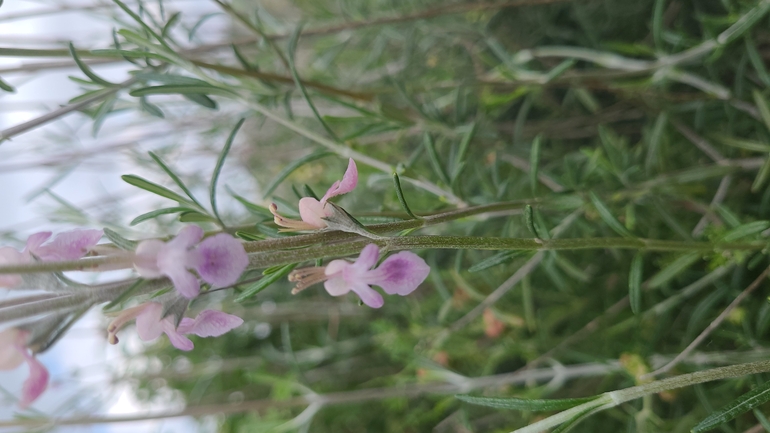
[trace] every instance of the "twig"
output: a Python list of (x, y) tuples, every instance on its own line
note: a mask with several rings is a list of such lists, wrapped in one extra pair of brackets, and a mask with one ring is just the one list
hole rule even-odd
[(1, 143), (13, 137), (60, 118), (68, 114), (82, 109), (92, 104), (112, 95), (125, 88), (130, 86), (136, 82), (136, 78), (132, 78), (121, 83), (117, 86), (113, 88), (107, 88), (102, 91), (80, 101), (76, 103), (63, 106), (60, 108), (44, 115), (23, 123), (4, 130), (0, 132), (0, 143)]
[(640, 379), (642, 380), (656, 376), (669, 371), (686, 357), (723, 322), (728, 315), (765, 280), (770, 272), (770, 267), (768, 267), (739, 295), (725, 309), (716, 319), (709, 324), (710, 325), (678, 355), (671, 361), (662, 367), (652, 372), (642, 376)]

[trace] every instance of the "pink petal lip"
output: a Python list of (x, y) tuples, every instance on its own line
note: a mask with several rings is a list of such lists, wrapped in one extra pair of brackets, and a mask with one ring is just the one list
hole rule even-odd
[(357, 167), (353, 159), (349, 157), (349, 161), (347, 169), (341, 180), (334, 183), (327, 191), (320, 201), (323, 205), (330, 198), (353, 191), (357, 185), (358, 177)]

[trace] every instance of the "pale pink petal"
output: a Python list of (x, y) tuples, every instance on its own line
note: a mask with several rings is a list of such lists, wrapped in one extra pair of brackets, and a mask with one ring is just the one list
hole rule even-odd
[(370, 269), (376, 264), (379, 257), (379, 247), (375, 244), (368, 244), (361, 252), (359, 256), (353, 265), (358, 271), (365, 271)]
[(177, 292), (186, 298), (189, 299), (195, 298), (199, 294), (200, 288), (200, 284), (197, 278), (191, 273), (180, 266), (176, 266), (172, 269), (164, 269), (164, 274), (170, 278)]
[(158, 278), (163, 275), (160, 270), (158, 264), (158, 257), (159, 253), (165, 246), (164, 242), (157, 240), (146, 240), (139, 243), (136, 249), (134, 259), (134, 266), (141, 277), (148, 278)]
[(189, 249), (198, 243), (202, 239), (204, 232), (200, 227), (194, 225), (184, 226), (178, 233), (177, 236), (168, 242), (167, 243), (168, 246), (178, 249)]
[(25, 250), (34, 253), (32, 254), (38, 255), (36, 252), (40, 246), (52, 236), (52, 232), (48, 231), (44, 231), (33, 234), (29, 236), (26, 242), (26, 246)]
[(48, 385), (49, 374), (45, 366), (41, 363), (32, 355), (23, 350), (24, 357), (29, 367), (29, 375), (23, 386), (19, 405), (22, 409), (27, 407), (39, 397), (44, 392)]
[(376, 269), (372, 271), (367, 275), (366, 282), (379, 286), (388, 294), (397, 294), (403, 296), (410, 294), (426, 279), (430, 272), (430, 268), (424, 260), (415, 254), (407, 251), (404, 251), (389, 257)]
[(235, 283), (248, 265), (249, 260), (242, 243), (230, 235), (221, 233), (203, 240), (191, 255), (189, 262), (195, 262), (194, 267), (202, 279), (208, 283), (222, 287)]
[(189, 351), (193, 349), (194, 345), (191, 340), (183, 335), (175, 329), (171, 317), (167, 317), (162, 320), (163, 329), (172, 345), (176, 348), (185, 351)]
[(180, 334), (194, 334), (203, 337), (216, 337), (222, 335), (239, 326), (243, 323), (243, 320), (237, 316), (214, 310), (204, 310), (193, 320), (185, 318), (177, 329)]
[(0, 332), (0, 370), (12, 370), (18, 367), (25, 360), (23, 352), (19, 350), (20, 342), (23, 347), (24, 331), (14, 328), (10, 328)]
[(318, 229), (325, 228), (327, 225), (323, 219), (330, 215), (325, 214), (324, 204), (311, 197), (305, 197), (299, 200), (299, 211), (302, 221)]
[(358, 174), (356, 165), (353, 159), (350, 157), (348, 167), (341, 181), (336, 181), (329, 189), (320, 201), (323, 204), (330, 198), (350, 192), (356, 187), (358, 180)]
[(74, 230), (58, 234), (50, 243), (38, 247), (34, 249), (28, 246), (29, 251), (43, 261), (57, 261), (76, 260), (81, 258), (87, 254), (92, 247), (96, 245), (103, 235), (103, 231), (99, 230)]
[(372, 308), (379, 308), (384, 305), (384, 301), (382, 295), (378, 292), (373, 289), (369, 286), (365, 284), (351, 284), (351, 290), (355, 292), (360, 298), (363, 303)]
[(147, 305), (143, 311), (136, 317), (136, 331), (142, 341), (149, 341), (157, 339), (164, 331), (163, 324), (161, 318), (162, 310), (163, 308), (161, 304), (153, 302)]
[(333, 296), (340, 296), (349, 292), (350, 288), (344, 277), (345, 270), (350, 268), (353, 265), (345, 260), (332, 260), (325, 268), (324, 272), (328, 279), (324, 282), (324, 286), (328, 293)]
[[(0, 266), (5, 265), (13, 265), (23, 263), (28, 261), (26, 256), (15, 249), (10, 247), (2, 247), (0, 250)], [(0, 274), (0, 287), (12, 288), (22, 283), (22, 277), (17, 274)]]

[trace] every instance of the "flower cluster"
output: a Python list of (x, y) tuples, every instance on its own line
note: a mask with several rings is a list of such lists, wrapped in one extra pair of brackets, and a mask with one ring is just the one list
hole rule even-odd
[(379, 258), (379, 248), (374, 244), (369, 244), (362, 251), (359, 257), (352, 263), (346, 260), (333, 260), (327, 266), (300, 269), (290, 273), (289, 280), (298, 283), (292, 293), (296, 293), (313, 284), (324, 282), (324, 287), (331, 296), (342, 296), (352, 291), (357, 294), (363, 303), (373, 308), (381, 308), (384, 304), (384, 300), (381, 294), (373, 289), (372, 284), (381, 287), (386, 294), (405, 296), (411, 293), (426, 279), (430, 272), (430, 268), (424, 260), (415, 254), (407, 251), (400, 252), (389, 257), (378, 266), (374, 268)]
[(235, 283), (248, 265), (248, 257), (241, 243), (230, 235), (222, 233), (201, 240), (204, 234), (202, 228), (195, 226), (187, 226), (180, 231), (175, 238), (167, 242), (156, 240), (141, 241), (135, 250), (134, 267), (141, 276), (147, 278), (157, 278), (165, 276), (171, 279), (177, 291), (186, 298), (191, 299), (199, 295), (200, 285), (196, 276), (188, 270), (194, 269), (205, 282), (222, 287)]

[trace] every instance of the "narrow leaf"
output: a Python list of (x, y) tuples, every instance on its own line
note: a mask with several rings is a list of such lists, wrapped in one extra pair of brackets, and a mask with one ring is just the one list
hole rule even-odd
[(96, 137), (103, 123), (111, 112), (117, 100), (117, 96), (112, 96), (103, 101), (99, 106), (94, 116), (94, 121), (92, 127), (92, 135)]
[(69, 46), (69, 51), (75, 62), (81, 71), (91, 80), (95, 83), (107, 87), (114, 87), (118, 85), (102, 78), (93, 72), (93, 70), (81, 60), (75, 49), (73, 44), (70, 41)]
[(530, 158), (530, 169), (529, 173), (530, 183), (531, 190), (533, 195), (536, 195), (538, 174), (538, 169), (540, 157), (540, 151), (542, 136), (542, 134), (538, 134), (534, 139), (531, 145)]
[(528, 411), (537, 412), (562, 410), (567, 409), (595, 400), (598, 396), (584, 398), (562, 399), (531, 399), (509, 398), (478, 397), (467, 395), (455, 395), (456, 398), (465, 402), (477, 405), (504, 409)]
[(468, 270), (468, 272), (473, 273), (481, 271), (510, 261), (514, 258), (526, 255), (530, 252), (527, 251), (515, 250), (513, 251), (503, 251), (496, 254), (471, 266)]
[(764, 122), (768, 130), (770, 130), (770, 108), (768, 105), (768, 103), (760, 91), (754, 89), (753, 94), (755, 103)]
[(211, 207), (214, 214), (219, 223), (224, 227), (218, 211), (216, 199), (216, 188), (218, 180), (226, 158), (230, 150), (235, 137), (237, 133), (245, 121), (245, 117), (238, 121), (228, 137), (222, 150), (220, 153), (213, 172), (209, 187), (209, 194)]
[(426, 132), (423, 136), (423, 144), (427, 152), (433, 168), (438, 177), (446, 184), (449, 185), (450, 181), (448, 176), (441, 163), (435, 147), (435, 144), (431, 135)]
[(614, 216), (610, 210), (592, 190), (588, 195), (603, 221), (613, 230), (618, 234), (624, 237), (634, 237), (634, 235), (619, 222)]
[(104, 234), (113, 244), (119, 248), (124, 250), (131, 251), (135, 250), (138, 243), (137, 241), (130, 240), (121, 236), (121, 235), (114, 231), (110, 229), (105, 227), (103, 230)]
[(126, 182), (132, 185), (152, 193), (178, 202), (181, 204), (186, 204), (194, 207), (195, 204), (182, 196), (164, 187), (154, 183), (135, 175), (124, 175), (120, 177)]
[(751, 191), (756, 193), (762, 188), (767, 181), (768, 177), (770, 177), (770, 155), (768, 155), (756, 176), (754, 181), (751, 187)]
[(398, 199), (402, 207), (408, 215), (414, 219), (421, 219), (413, 213), (408, 205), (403, 192), (398, 174), (394, 172), (393, 175), (393, 179), (396, 192)]
[(701, 253), (693, 252), (681, 256), (675, 260), (651, 278), (647, 283), (650, 289), (653, 289), (658, 287), (669, 281), (687, 269), (701, 258)]
[(289, 274), (298, 264), (290, 264), (285, 266), (280, 270), (267, 275), (244, 290), (235, 300), (237, 302), (242, 302), (254, 296), (275, 282)]
[(151, 219), (155, 218), (161, 215), (171, 214), (185, 212), (195, 212), (195, 210), (187, 207), (172, 207), (168, 208), (165, 208), (152, 211), (142, 214), (133, 219), (128, 225), (133, 226), (141, 222)]
[(267, 198), (271, 194), (275, 191), (275, 190), (289, 175), (302, 166), (310, 162), (332, 155), (332, 152), (323, 151), (312, 153), (294, 161), (282, 169), (279, 173), (270, 183), (267, 187), (263, 195), (263, 199)]
[(211, 94), (230, 97), (234, 96), (234, 92), (222, 88), (208, 85), (190, 84), (171, 84), (167, 85), (163, 85), (144, 87), (133, 90), (129, 92), (129, 95), (136, 97), (151, 95), (158, 95), (179, 94), (188, 96), (191, 95), (209, 95)]
[(770, 221), (755, 221), (755, 222), (744, 224), (729, 231), (723, 237), (723, 241), (730, 242), (749, 236), (762, 232), (770, 228)]
[(0, 78), (0, 89), (7, 92), (14, 93), (16, 92), (15, 88)]
[(218, 109), (218, 104), (212, 99), (206, 95), (202, 94), (184, 94), (183, 97), (204, 107), (214, 110)]
[(192, 193), (177, 174), (156, 154), (151, 151), (148, 154), (172, 180), (176, 183), (195, 204), (203, 210), (203, 207), (197, 200)]
[(116, 298), (103, 307), (102, 311), (107, 312), (111, 310), (120, 305), (131, 297), (132, 297), (135, 292), (148, 281), (143, 279), (139, 279), (124, 291)]
[(770, 401), (770, 380), (757, 387), (710, 415), (695, 426), (691, 431), (693, 433), (705, 432), (731, 420), (741, 414), (749, 411), (769, 401)]
[(466, 158), (465, 158), (471, 142), (476, 132), (477, 124), (475, 121), (471, 126), (470, 130), (464, 135), (459, 145), (458, 150), (453, 165), (451, 178), (452, 184), (456, 181), (462, 172), (466, 165)]
[(641, 310), (641, 303), (642, 287), (641, 287), (643, 272), (643, 256), (641, 252), (639, 252), (634, 257), (632, 261), (629, 273), (629, 296), (630, 306), (633, 313), (638, 315)]
[(163, 112), (158, 106), (153, 104), (148, 101), (146, 97), (140, 97), (139, 100), (141, 109), (145, 111), (151, 115), (160, 118), (166, 118)]

